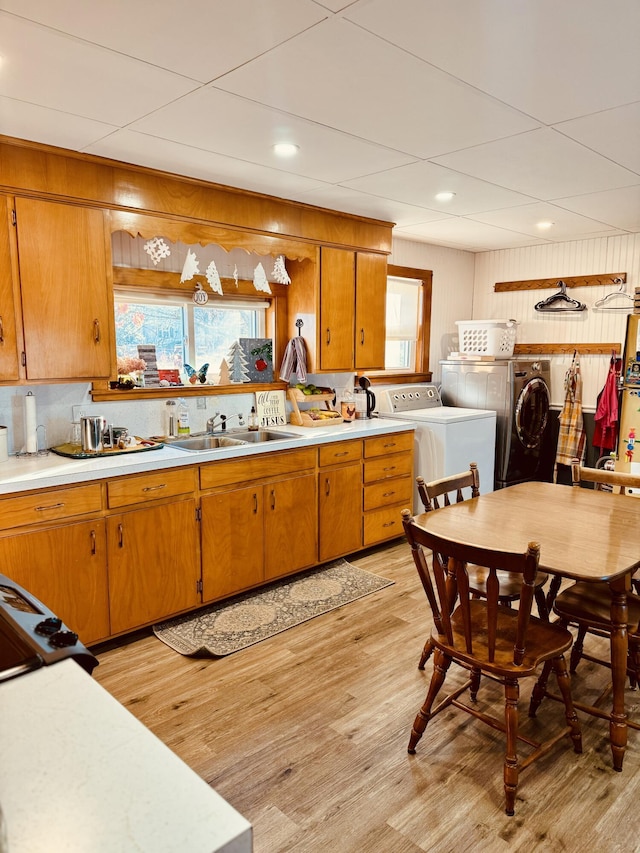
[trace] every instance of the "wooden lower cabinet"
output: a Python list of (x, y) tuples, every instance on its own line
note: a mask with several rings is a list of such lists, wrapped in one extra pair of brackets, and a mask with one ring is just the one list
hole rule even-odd
[(218, 599), (313, 565), (317, 562), (317, 528), (315, 474), (308, 474), (266, 483), (260, 483), (203, 496), (201, 502), (203, 602)]
[(363, 546), (368, 547), (403, 535), (401, 514), (402, 508), (411, 508), (413, 492), (413, 432), (366, 439), (364, 445), (363, 484), (364, 488), (363, 505), (364, 509), (363, 522)]
[(324, 562), (360, 549), (362, 545), (362, 477), (360, 461), (342, 466), (325, 469), (318, 474), (319, 557), (320, 561)]
[(110, 634), (106, 555), (105, 524), (103, 518), (10, 535), (0, 538), (0, 571), (22, 586), (39, 599), (87, 644), (107, 638)]
[(111, 632), (117, 634), (198, 606), (202, 602), (199, 590), (200, 574), (200, 561), (195, 499), (191, 498), (113, 515), (107, 517), (107, 542), (109, 573)]

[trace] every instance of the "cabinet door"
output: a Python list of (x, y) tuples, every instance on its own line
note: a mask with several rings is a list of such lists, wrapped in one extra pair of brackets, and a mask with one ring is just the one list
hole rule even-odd
[(106, 638), (110, 635), (104, 521), (99, 519), (4, 537), (0, 539), (0, 564), (4, 573), (38, 598), (78, 634), (81, 641), (87, 644)]
[(320, 326), (318, 333), (320, 340), (320, 368), (324, 371), (352, 370), (354, 365), (354, 320), (355, 298), (355, 252), (322, 247), (321, 252)]
[(108, 378), (111, 370), (110, 333), (113, 323), (113, 307), (107, 276), (107, 255), (105, 231), (102, 211), (40, 200), (15, 198), (27, 379), (83, 379)]
[(319, 558), (321, 562), (358, 550), (362, 543), (362, 483), (360, 463), (323, 470), (318, 476), (319, 534)]
[(9, 205), (6, 197), (0, 197), (0, 382), (17, 380), (19, 376), (19, 362), (16, 323), (16, 317), (11, 260), (9, 215)]
[(201, 526), (203, 602), (230, 595), (261, 583), (264, 575), (263, 486), (257, 486), (232, 490), (227, 492), (201, 497)]
[(201, 601), (198, 586), (200, 578), (195, 500), (189, 499), (111, 516), (107, 519), (107, 532), (109, 579), (109, 593), (112, 633), (119, 633), (197, 606)]
[(386, 311), (386, 291), (387, 261), (386, 256), (370, 253), (358, 252), (356, 259), (356, 298), (355, 321), (355, 369), (384, 369), (385, 363)]
[(265, 579), (269, 580), (315, 564), (317, 560), (317, 529), (316, 474), (309, 474), (269, 484), (264, 486), (265, 510)]

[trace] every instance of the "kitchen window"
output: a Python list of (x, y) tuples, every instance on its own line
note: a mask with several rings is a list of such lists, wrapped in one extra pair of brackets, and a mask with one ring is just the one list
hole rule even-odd
[(264, 336), (267, 302), (260, 300), (242, 301), (234, 300), (218, 300), (204, 306), (196, 306), (190, 298), (141, 296), (137, 294), (118, 293), (115, 299), (116, 348), (118, 357), (138, 357), (138, 345), (155, 345), (158, 369), (177, 369), (182, 377), (187, 363), (197, 370), (209, 362), (208, 378), (214, 380), (222, 362), (234, 342), (241, 337), (255, 338)]

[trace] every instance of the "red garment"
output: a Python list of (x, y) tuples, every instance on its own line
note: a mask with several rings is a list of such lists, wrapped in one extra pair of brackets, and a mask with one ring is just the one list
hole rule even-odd
[(598, 396), (593, 441), (593, 446), (598, 448), (602, 451), (615, 449), (617, 444), (618, 428), (618, 381), (622, 363), (620, 359), (611, 358), (609, 371), (603, 388)]

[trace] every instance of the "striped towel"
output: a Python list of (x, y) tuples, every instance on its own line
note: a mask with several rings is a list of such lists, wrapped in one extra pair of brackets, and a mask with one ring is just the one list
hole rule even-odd
[(307, 375), (306, 358), (306, 346), (303, 338), (298, 336), (291, 339), (287, 344), (279, 375), (280, 380), (288, 382), (293, 372), (296, 373), (297, 377), (300, 382), (306, 382)]
[(586, 436), (584, 428), (582, 409), (582, 381), (579, 356), (575, 354), (571, 366), (565, 375), (565, 402), (559, 418), (559, 432), (554, 473), (557, 477), (557, 464), (570, 465), (574, 457), (583, 460), (585, 441)]

